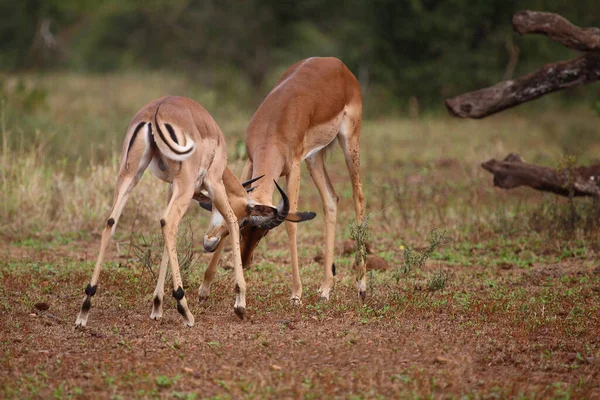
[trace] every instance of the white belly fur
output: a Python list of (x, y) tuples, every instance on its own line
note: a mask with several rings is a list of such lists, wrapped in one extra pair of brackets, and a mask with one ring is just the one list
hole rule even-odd
[(342, 110), (338, 115), (329, 121), (312, 127), (309, 129), (305, 137), (304, 148), (304, 154), (302, 158), (303, 160), (313, 155), (329, 145), (336, 137), (340, 130), (341, 124), (344, 116), (345, 110)]

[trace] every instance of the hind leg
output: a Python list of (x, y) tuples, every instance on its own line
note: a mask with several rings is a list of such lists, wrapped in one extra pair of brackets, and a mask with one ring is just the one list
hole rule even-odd
[(165, 244), (165, 251), (167, 254), (168, 262), (171, 268), (173, 284), (173, 296), (177, 302), (177, 309), (184, 319), (184, 324), (189, 327), (193, 326), (195, 322), (194, 316), (190, 312), (184, 292), (183, 285), (177, 255), (176, 242), (178, 231), (178, 226), (192, 199), (194, 192), (194, 187), (188, 183), (185, 179), (173, 181), (173, 194), (160, 222), (162, 229), (163, 237)]
[[(155, 290), (153, 294), (153, 307), (150, 318), (156, 320), (162, 317), (163, 313), (163, 309), (164, 287), (166, 277), (166, 273), (168, 264), (168, 252), (166, 246), (164, 248), (160, 266), (159, 275), (157, 283)], [(172, 183), (169, 187), (167, 197), (167, 204), (169, 203), (173, 195), (173, 186)]]
[[(359, 143), (361, 124), (361, 114), (360, 110), (356, 116), (349, 116), (344, 121), (338, 139), (343, 150), (346, 164), (351, 180), (356, 220), (359, 225), (363, 222), (364, 204), (364, 198), (360, 174), (360, 160)], [(358, 267), (357, 286), (359, 297), (363, 300), (366, 296), (367, 284), (366, 265), (362, 259)]]
[(91, 307), (91, 298), (95, 295), (105, 251), (115, 231), (118, 220), (128, 199), (130, 193), (140, 180), (151, 159), (151, 151), (142, 140), (137, 140), (129, 149), (125, 155), (126, 159), (121, 165), (113, 197), (113, 205), (102, 234), (100, 249), (96, 264), (90, 282), (85, 289), (85, 296), (78, 316), (76, 322), (76, 326), (85, 326), (89, 315), (89, 311)]

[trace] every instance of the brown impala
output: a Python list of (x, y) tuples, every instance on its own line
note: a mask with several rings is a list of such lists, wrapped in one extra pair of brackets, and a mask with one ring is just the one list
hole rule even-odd
[[(335, 58), (318, 58), (314, 57), (298, 62), (286, 71), (255, 113), (247, 129), (246, 144), (249, 160), (242, 175), (244, 179), (265, 176), (247, 200), (238, 180), (227, 169), (224, 179), (230, 201), (238, 219), (242, 220), (248, 213), (247, 205), (272, 205), (272, 197), (277, 180), (281, 175), (286, 177), (289, 200), (284, 198), (279, 207), (277, 217), (268, 223), (255, 220), (263, 217), (251, 217), (252, 224), (241, 227), (241, 253), (243, 266), (251, 264), (254, 250), (261, 238), (266, 235), (271, 224), (287, 220), (286, 224), (292, 261), (292, 287), (291, 300), (295, 303), (301, 303), (302, 289), (299, 273), (296, 238), (297, 227), (294, 223), (314, 217), (313, 213), (296, 213), (300, 187), (300, 166), (304, 160), (322, 199), (325, 218), (326, 249), (323, 281), (319, 290), (320, 299), (328, 300), (334, 283), (334, 266), (333, 262), (335, 230), (338, 199), (325, 168), (324, 158), (326, 151), (334, 144), (336, 137), (343, 150), (352, 185), (355, 212), (357, 221), (362, 223), (364, 202), (359, 171), (360, 160), (359, 145), (362, 111), (362, 100), (359, 82), (341, 61)], [(206, 272), (199, 294), (202, 300), (208, 297), (219, 256), (227, 231), (217, 210), (213, 210), (213, 217), (204, 241), (204, 249), (217, 251)], [(364, 298), (366, 291), (366, 266), (361, 262), (358, 280), (358, 294)], [(241, 201), (235, 200), (235, 190)]]
[[(120, 168), (113, 199), (113, 206), (102, 235), (100, 252), (91, 280), (85, 290), (85, 297), (75, 325), (86, 326), (92, 298), (96, 292), (103, 256), (130, 193), (148, 167), (161, 180), (170, 183), (167, 207), (160, 221), (165, 245), (157, 284), (153, 297), (152, 319), (161, 318), (167, 263), (171, 266), (173, 281), (173, 295), (177, 301), (177, 309), (184, 319), (185, 326), (193, 326), (194, 320), (186, 301), (176, 253), (176, 240), (178, 225), (193, 198), (202, 201), (210, 199), (215, 205), (232, 238), (233, 243), (236, 297), (234, 311), (242, 319), (246, 305), (245, 298), (246, 288), (241, 261), (238, 219), (231, 208), (224, 183), (236, 194), (231, 198), (237, 205), (241, 200), (246, 204), (246, 188), (234, 177), (226, 173), (227, 155), (224, 137), (218, 125), (207, 111), (197, 103), (187, 98), (169, 96), (152, 101), (141, 109), (131, 121), (123, 144)], [(248, 204), (243, 218), (239, 218), (240, 223), (263, 230), (273, 228), (282, 222), (281, 213), (287, 211), (253, 202)]]

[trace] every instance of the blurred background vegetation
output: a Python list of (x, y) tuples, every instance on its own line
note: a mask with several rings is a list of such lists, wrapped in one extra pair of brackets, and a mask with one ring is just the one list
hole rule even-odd
[[(197, 82), (253, 110), (285, 68), (305, 57), (330, 55), (340, 57), (358, 77), (365, 92), (368, 115), (375, 116), (418, 109), (440, 109), (444, 97), (489, 85), (501, 79), (531, 71), (542, 64), (570, 57), (572, 52), (548, 39), (534, 36), (520, 37), (512, 32), (511, 19), (514, 12), (523, 9), (543, 10), (561, 14), (579, 26), (600, 26), (600, 2), (596, 0), (580, 0), (574, 5), (563, 0), (371, 0), (347, 0), (343, 3), (311, 0), (298, 1), (252, 0), (103, 0), (0, 0), (0, 70), (5, 72), (62, 70), (102, 73), (125, 70), (170, 71), (184, 74), (193, 82)], [(589, 100), (598, 94), (587, 88), (560, 95), (560, 101), (571, 98)]]
[[(525, 241), (532, 232), (548, 232), (559, 252), (563, 242), (554, 242), (555, 225), (574, 215), (572, 206), (553, 196), (541, 203), (540, 194), (526, 188), (507, 192), (493, 189), (490, 175), (479, 167), (480, 162), (518, 151), (527, 161), (557, 167), (565, 154), (576, 155), (578, 164), (600, 162), (598, 133), (600, 109), (599, 84), (558, 93), (483, 120), (461, 120), (447, 116), (442, 99), (532, 71), (547, 63), (573, 58), (576, 53), (538, 35), (520, 36), (512, 31), (511, 20), (517, 10), (532, 9), (559, 13), (581, 27), (600, 26), (600, 0), (580, 0), (575, 4), (557, 0), (348, 0), (344, 2), (251, 0), (144, 0), (0, 0), (0, 221), (0, 237), (23, 238), (37, 232), (93, 232), (107, 213), (119, 164), (119, 152), (129, 120), (142, 105), (155, 98), (169, 94), (187, 96), (201, 103), (215, 118), (227, 138), (230, 165), (238, 175), (244, 164), (244, 135), (250, 116), (285, 69), (297, 61), (310, 56), (338, 56), (361, 81), (364, 97), (364, 120), (361, 152), (363, 181), (373, 225), (387, 233), (383, 237), (391, 248), (409, 238), (427, 238), (432, 228), (447, 229), (452, 240), (480, 242), (501, 233)], [(141, 181), (122, 220), (131, 232), (143, 225), (154, 228), (166, 185), (158, 185), (152, 176)], [(339, 216), (343, 224), (354, 219), (349, 183), (341, 151), (331, 154), (329, 171), (341, 198)], [(584, 240), (598, 248), (597, 223), (597, 212), (578, 212), (583, 222), (565, 233), (569, 240)], [(302, 199), (304, 209), (321, 210), (320, 198), (313, 185), (304, 184)], [(194, 217), (209, 218), (196, 207)], [(581, 202), (577, 205), (596, 207), (597, 203)], [(207, 222), (199, 218), (197, 232)]]

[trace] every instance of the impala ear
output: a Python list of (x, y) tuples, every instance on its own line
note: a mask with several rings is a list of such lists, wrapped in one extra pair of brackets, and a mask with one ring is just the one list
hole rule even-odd
[(315, 218), (317, 213), (313, 212), (297, 212), (295, 213), (289, 213), (286, 217), (286, 221), (297, 223), (311, 220)]
[(212, 211), (212, 202), (210, 198), (206, 195), (202, 193), (200, 193), (194, 196), (194, 200), (198, 200), (200, 207), (208, 211)]
[(257, 204), (255, 205), (249, 205), (247, 206), (248, 214), (250, 217), (272, 217), (277, 214), (277, 209), (274, 207), (272, 207), (264, 205)]

